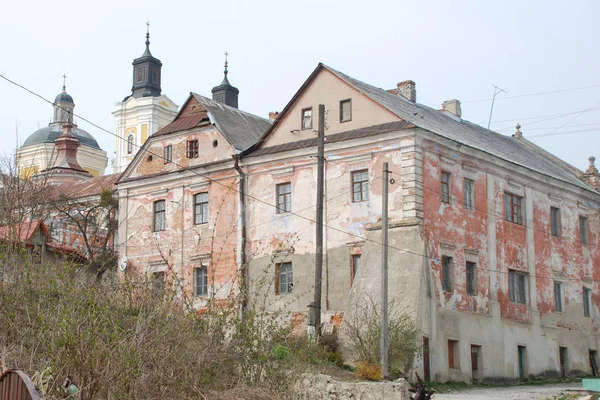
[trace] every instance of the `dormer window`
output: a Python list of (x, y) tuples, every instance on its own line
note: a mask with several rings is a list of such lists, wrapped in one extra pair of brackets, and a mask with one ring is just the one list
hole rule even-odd
[(340, 122), (342, 123), (351, 121), (352, 117), (352, 114), (351, 99), (347, 99), (340, 102)]
[(302, 117), (301, 124), (302, 130), (305, 130), (312, 129), (312, 107), (310, 108), (306, 108), (302, 110)]
[(127, 154), (132, 154), (133, 151), (134, 137), (133, 135), (129, 135), (127, 141)]

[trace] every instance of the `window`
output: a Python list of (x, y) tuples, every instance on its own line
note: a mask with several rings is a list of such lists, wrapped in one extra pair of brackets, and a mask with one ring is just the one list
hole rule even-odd
[(522, 197), (514, 195), (509, 193), (505, 193), (505, 217), (507, 221), (522, 225)]
[(450, 201), (450, 173), (445, 172), (441, 172), (441, 201), (447, 203), (451, 202)]
[(283, 294), (292, 293), (293, 289), (293, 279), (292, 262), (285, 262), (287, 263), (276, 264), (276, 294)]
[(583, 296), (584, 316), (586, 317), (590, 317), (591, 315), (591, 289), (584, 287), (583, 288)]
[(166, 204), (165, 200), (154, 201), (153, 205), (154, 221), (153, 231), (161, 231), (165, 230), (166, 224), (166, 219), (165, 208)]
[(453, 261), (451, 257), (442, 256), (442, 286), (443, 290), (449, 292), (453, 290), (453, 281), (452, 277), (453, 271)]
[(551, 229), (552, 235), (556, 237), (560, 237), (561, 230), (560, 221), (560, 209), (555, 207), (551, 207)]
[(163, 291), (165, 290), (165, 272), (163, 271), (157, 271), (152, 273), (152, 286), (158, 290)]
[(456, 340), (448, 340), (448, 367), (454, 369), (458, 369), (459, 367), (459, 342)]
[(302, 110), (302, 114), (301, 127), (302, 130), (312, 129), (313, 124), (312, 123), (312, 108), (307, 108)]
[(194, 269), (194, 295), (199, 297), (208, 295), (208, 274), (206, 266), (202, 266)]
[(359, 265), (361, 256), (360, 254), (356, 254), (351, 256), (351, 287), (352, 285), (355, 277), (358, 270)]
[(583, 245), (588, 243), (588, 234), (587, 236), (588, 228), (588, 218), (583, 216), (579, 216), (579, 227), (580, 241)]
[(208, 201), (209, 203), (208, 193), (199, 193), (194, 196), (194, 224), (198, 225), (199, 224), (203, 224), (208, 223)]
[(31, 255), (31, 263), (34, 264), (41, 264), (42, 260), (41, 246), (37, 245), (36, 245), (30, 249)]
[(164, 147), (164, 162), (165, 164), (173, 162), (172, 161), (172, 145), (169, 145)]
[(127, 141), (127, 154), (132, 154), (133, 151), (134, 137), (133, 135), (129, 135)]
[(291, 212), (291, 183), (285, 183), (276, 185), (277, 199), (277, 213), (284, 213)]
[(199, 153), (198, 140), (188, 140), (186, 143), (186, 154), (187, 158), (197, 158)]
[(351, 121), (352, 117), (351, 99), (347, 99), (340, 102), (340, 122), (346, 122)]
[(464, 202), (465, 208), (469, 210), (473, 210), (474, 208), (474, 181), (469, 179), (465, 179), (464, 182)]
[(361, 170), (352, 172), (353, 198), (353, 202), (357, 202), (366, 201), (369, 199), (369, 179), (367, 170)]
[(509, 296), (511, 301), (523, 304), (527, 304), (526, 295), (526, 280), (527, 274), (525, 273), (513, 270), (509, 270)]
[(472, 262), (466, 262), (466, 290), (467, 294), (472, 296), (477, 294), (477, 290), (476, 269), (476, 264)]
[(554, 282), (554, 287), (555, 307), (555, 311), (558, 312), (562, 312), (562, 293), (561, 282), (555, 281)]

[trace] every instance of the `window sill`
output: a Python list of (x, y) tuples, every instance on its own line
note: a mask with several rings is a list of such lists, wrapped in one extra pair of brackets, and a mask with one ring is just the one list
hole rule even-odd
[(197, 225), (206, 225), (208, 224), (208, 220), (207, 222), (195, 223), (194, 222), (195, 227)]

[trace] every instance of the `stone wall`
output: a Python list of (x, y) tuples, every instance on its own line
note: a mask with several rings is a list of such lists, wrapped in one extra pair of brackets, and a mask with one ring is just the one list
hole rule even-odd
[(338, 381), (327, 375), (319, 374), (316, 375), (304, 374), (298, 384), (296, 391), (295, 400), (329, 400), (344, 399), (367, 400), (373, 399), (400, 400), (409, 400), (408, 389), (411, 386), (403, 379), (393, 382), (344, 382)]

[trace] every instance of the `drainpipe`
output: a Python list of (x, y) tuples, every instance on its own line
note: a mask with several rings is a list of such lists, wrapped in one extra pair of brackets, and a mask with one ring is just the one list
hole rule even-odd
[(241, 234), (241, 238), (238, 244), (240, 256), (240, 292), (241, 296), (240, 309), (240, 319), (241, 319), (248, 306), (248, 293), (247, 276), (246, 253), (247, 232), (246, 231), (246, 210), (245, 187), (245, 174), (239, 166), (240, 154), (233, 155), (234, 163), (234, 167), (237, 171), (240, 177), (239, 182), (239, 198), (240, 214)]

